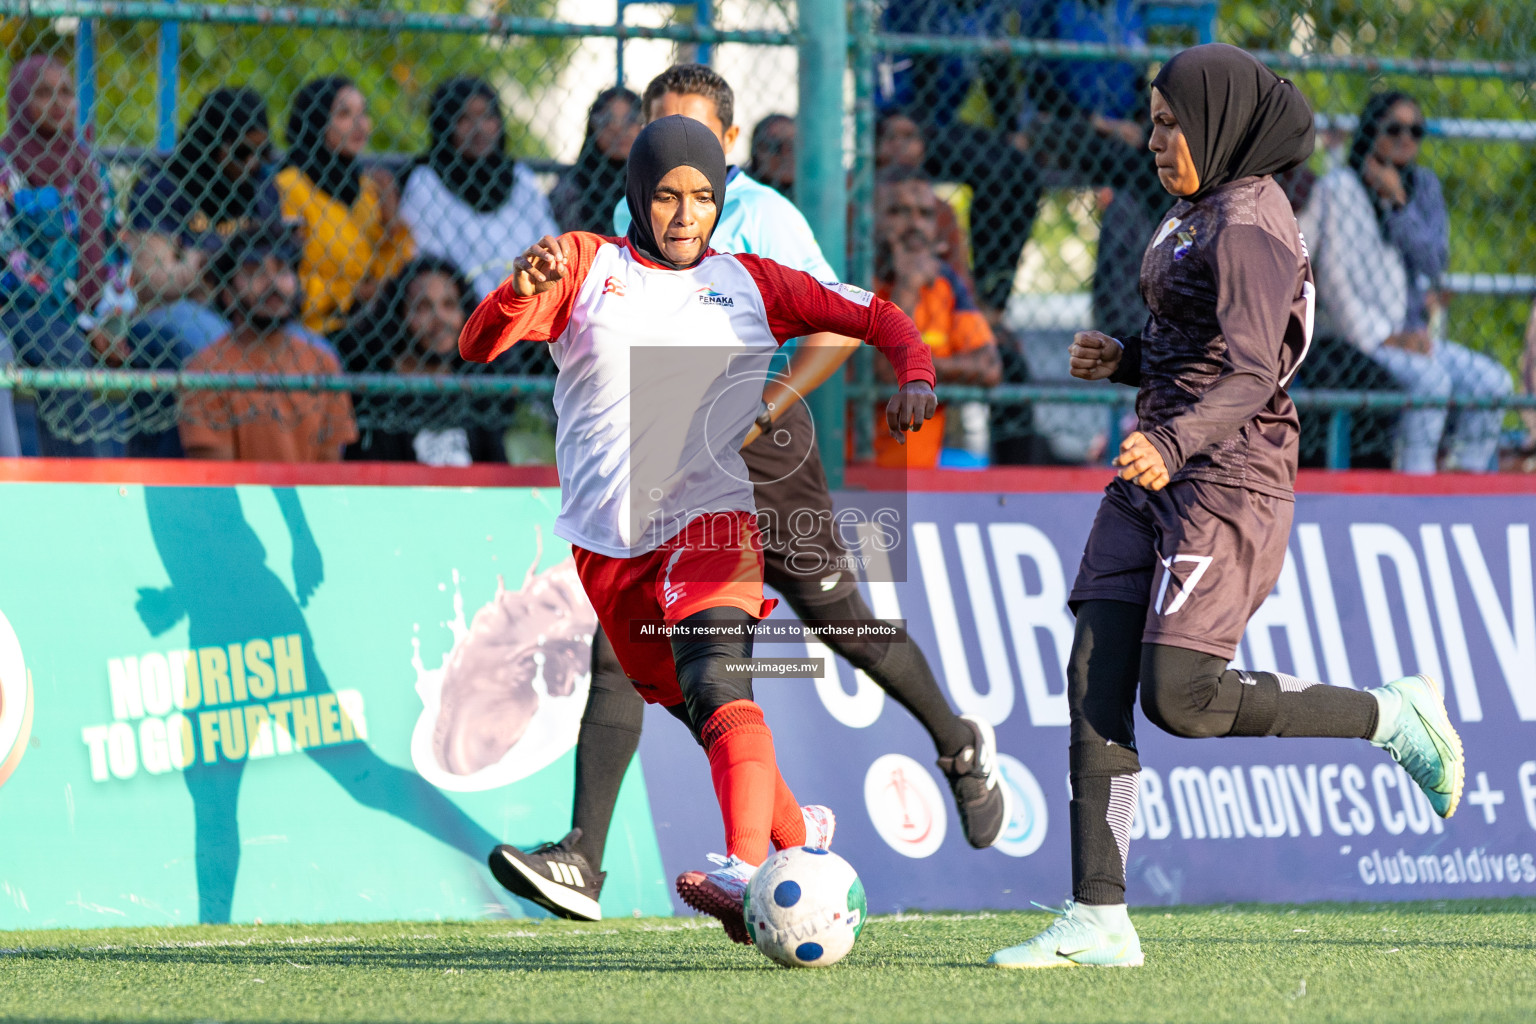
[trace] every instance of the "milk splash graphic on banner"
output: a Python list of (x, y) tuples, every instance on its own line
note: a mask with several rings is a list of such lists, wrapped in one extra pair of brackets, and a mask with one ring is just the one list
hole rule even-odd
[(466, 624), (458, 570), (453, 571), (453, 617), (444, 624), (455, 640), (438, 669), (424, 667), (419, 636), (412, 637), (412, 664), (423, 709), (411, 736), (411, 756), (418, 773), (441, 789), (465, 792), (492, 789), (520, 780), (551, 764), (575, 745), (590, 680), (591, 645), (597, 619), (577, 579), (574, 560), (569, 557), (541, 573), (531, 566), (518, 590), (508, 590), (500, 576), (494, 597)]

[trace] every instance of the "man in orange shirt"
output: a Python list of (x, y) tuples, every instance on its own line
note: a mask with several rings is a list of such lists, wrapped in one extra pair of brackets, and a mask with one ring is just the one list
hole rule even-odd
[[(939, 383), (993, 386), (1000, 381), (1001, 367), (992, 331), (965, 284), (941, 257), (939, 239), (940, 202), (929, 179), (919, 170), (892, 165), (880, 174), (876, 195), (876, 283), (878, 295), (894, 303), (913, 319), (932, 355)], [(875, 431), (874, 448), (876, 464), (889, 467), (926, 468), (937, 466), (944, 439), (945, 413), (942, 404), (935, 418), (919, 432), (909, 433), (904, 447)], [(877, 365), (876, 374), (884, 383), (890, 372)]]
[[(294, 315), (298, 291), (294, 248), (282, 228), (264, 227), (232, 235), (210, 267), (210, 285), (216, 302), (232, 326), (228, 335), (195, 355), (186, 365), (187, 371), (276, 374), (327, 374), (339, 372), (335, 357), (290, 333), (284, 326)], [(342, 447), (358, 438), (350, 398), (346, 392), (220, 391), (190, 391), (183, 402), (179, 428), (186, 455), (193, 458), (271, 462), (338, 462)]]

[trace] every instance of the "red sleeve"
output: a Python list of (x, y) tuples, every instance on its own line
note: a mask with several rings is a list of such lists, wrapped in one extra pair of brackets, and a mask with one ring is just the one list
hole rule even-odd
[(781, 344), (795, 337), (824, 332), (859, 338), (875, 346), (894, 368), (899, 385), (921, 380), (933, 387), (936, 380), (931, 353), (913, 322), (895, 305), (851, 284), (824, 284), (806, 272), (794, 270), (760, 256), (748, 254), (732, 255), (749, 271), (764, 299), (770, 329)]
[(474, 311), (461, 333), (459, 344), (461, 356), (466, 360), (489, 363), (520, 340), (550, 341), (559, 337), (566, 328), (575, 300), (601, 246), (614, 240), (586, 232), (568, 232), (558, 239), (576, 252), (567, 273), (552, 290), (530, 297), (517, 296), (511, 276), (487, 296)]

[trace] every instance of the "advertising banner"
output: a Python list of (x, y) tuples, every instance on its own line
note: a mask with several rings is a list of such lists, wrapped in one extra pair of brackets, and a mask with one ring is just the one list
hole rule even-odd
[[(1389, 756), (1362, 740), (1244, 738), (1192, 740), (1166, 735), (1137, 714), (1137, 737), (1143, 769), (1129, 861), (1129, 899), (1134, 903), (1415, 899), (1536, 894), (1536, 619), (1531, 538), (1536, 501), (1529, 496), (1435, 496), (1300, 494), (1282, 578), (1247, 630), (1235, 665), (1361, 688), (1420, 671), (1443, 682), (1450, 714), (1465, 741), (1468, 779), (1460, 811), (1443, 822)], [(871, 605), (884, 618), (903, 619), (956, 707), (994, 723), (1013, 799), (1014, 819), (997, 847), (979, 853), (968, 848), (928, 738), (912, 717), (844, 663), (819, 680), (759, 680), (755, 689), (774, 733), (782, 773), (802, 801), (827, 803), (840, 813), (836, 847), (864, 876), (871, 910), (1028, 907), (1030, 900), (1055, 904), (1070, 893), (1065, 669), (1074, 623), (1065, 603), (1099, 499), (1099, 493), (912, 493), (892, 497), (910, 516), (905, 581), (866, 585)], [(704, 850), (692, 828), (711, 792), (681, 729), (655, 713), (641, 748), (648, 778), (670, 781), (652, 789), (652, 808), (668, 872), (700, 866)], [(828, 656), (823, 647), (803, 643), (757, 647), (763, 656)]]
[[(50, 483), (0, 485), (0, 673), (0, 928), (274, 920), (314, 921), (461, 918), (541, 914), (502, 891), (484, 862), (494, 845), (557, 839), (569, 829), (574, 743), (586, 693), (592, 619), (566, 546), (548, 534), (559, 494), (551, 490), (376, 487), (186, 487)], [(604, 903), (615, 913), (668, 913), (670, 905), (638, 762), (625, 782), (609, 847)]]
[[(0, 483), (0, 521), (11, 541), (0, 553), (0, 928), (243, 921), (473, 918), (543, 913), (505, 894), (484, 867), (491, 846), (559, 839), (570, 827), (573, 748), (585, 698), (592, 618), (565, 545), (549, 534), (559, 492), (537, 487), (148, 486), (108, 483)], [(1415, 671), (1441, 679), (1468, 753), (1467, 789), (1458, 815), (1442, 823), (1393, 762), (1363, 740), (1175, 739), (1137, 717), (1143, 775), (1130, 855), (1131, 902), (1448, 898), (1536, 893), (1536, 620), (1529, 496), (1300, 494), (1282, 578), (1247, 630), (1237, 664), (1363, 688)], [(1010, 908), (1057, 901), (1068, 892), (1065, 661), (1074, 623), (1064, 601), (1099, 497), (1093, 492), (903, 494), (891, 503), (905, 510), (897, 580), (866, 570), (865, 593), (879, 616), (904, 621), (954, 705), (995, 724), (1015, 815), (995, 849), (969, 849), (926, 734), (903, 709), (815, 642), (759, 643), (759, 656), (827, 660), (824, 678), (757, 680), (783, 773), (802, 801), (827, 803), (839, 814), (836, 847), (862, 873), (872, 910)], [(640, 754), (625, 781), (605, 861), (604, 914), (664, 914), (673, 909), (671, 878), (721, 849), (721, 830), (704, 754), (675, 719), (651, 708)]]

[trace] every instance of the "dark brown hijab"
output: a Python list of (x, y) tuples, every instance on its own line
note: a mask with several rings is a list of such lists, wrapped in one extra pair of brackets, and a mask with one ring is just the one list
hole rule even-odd
[(1211, 43), (1180, 51), (1162, 68), (1152, 84), (1165, 98), (1186, 138), (1199, 178), (1199, 190), (1185, 198), (1194, 202), (1213, 189), (1237, 179), (1280, 173), (1305, 161), (1314, 149), (1313, 112), (1295, 84), (1274, 74), (1247, 52), (1229, 44)]

